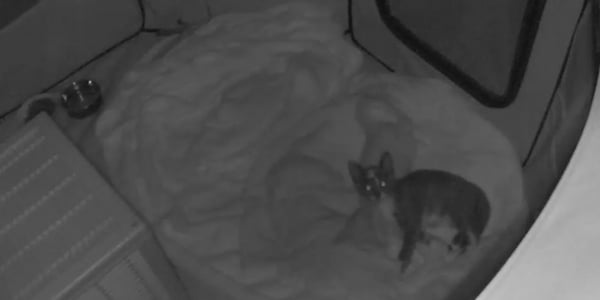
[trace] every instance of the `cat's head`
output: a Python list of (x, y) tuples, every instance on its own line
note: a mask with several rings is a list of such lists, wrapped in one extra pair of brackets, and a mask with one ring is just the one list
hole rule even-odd
[(370, 166), (364, 166), (354, 161), (349, 161), (348, 166), (349, 172), (355, 187), (361, 198), (371, 201), (379, 200), (383, 194), (388, 192), (394, 180), (394, 173), (392, 155), (388, 152), (384, 152), (381, 157), (378, 165)]

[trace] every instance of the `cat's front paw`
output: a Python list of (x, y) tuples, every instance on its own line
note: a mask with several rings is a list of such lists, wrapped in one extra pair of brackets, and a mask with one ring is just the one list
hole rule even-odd
[(407, 272), (409, 265), (410, 267), (410, 261), (406, 260), (402, 261), (400, 261), (401, 265), (401, 271), (403, 274)]
[(401, 250), (402, 246), (402, 241), (396, 238), (394, 238), (389, 240), (387, 244), (386, 251), (387, 256), (391, 259), (398, 258), (398, 254)]

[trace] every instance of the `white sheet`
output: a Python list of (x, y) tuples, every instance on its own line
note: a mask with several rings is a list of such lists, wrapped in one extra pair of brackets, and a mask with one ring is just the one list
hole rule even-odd
[[(333, 22), (329, 11), (309, 4), (285, 4), (261, 13), (225, 15), (196, 30), (156, 63), (138, 65), (124, 80), (111, 103), (98, 119), (96, 132), (101, 142), (110, 180), (156, 227), (167, 253), (183, 274), (193, 294), (199, 297), (209, 289), (223, 297), (243, 299), (365, 299), (428, 298), (447, 294), (473, 268), (500, 254), (487, 250), (507, 244), (504, 240), (515, 236), (514, 226), (526, 215), (519, 164), (510, 143), (491, 125), (469, 110), (458, 92), (438, 81), (386, 76), (358, 74), (362, 58), (359, 52), (342, 38), (342, 28)], [(492, 206), (492, 216), (481, 245), (465, 255), (447, 262), (441, 258), (439, 248), (420, 249), (425, 261), (404, 277), (399, 274), (396, 261), (385, 256), (377, 244), (371, 252), (356, 250), (356, 237), (376, 235), (377, 229), (356, 225), (373, 214), (358, 211), (355, 218), (348, 218), (356, 210), (356, 197), (346, 173), (346, 162), (350, 159), (371, 159), (378, 148), (390, 149), (406, 169), (428, 167), (453, 171), (480, 185), (488, 193)]]

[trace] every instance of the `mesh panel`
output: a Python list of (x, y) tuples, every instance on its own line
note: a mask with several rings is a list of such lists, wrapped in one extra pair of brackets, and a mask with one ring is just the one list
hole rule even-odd
[(0, 29), (5, 26), (9, 24), (14, 20), (24, 13), (30, 8), (36, 4), (40, 0), (5, 0), (0, 2)]
[(492, 106), (504, 106), (514, 98), (524, 71), (533, 40), (537, 31), (537, 24), (545, 1), (541, 0), (522, 1), (518, 0), (493, 0), (487, 1), (465, 0), (448, 1), (432, 0), (376, 0), (381, 16), (392, 32), (410, 47), (455, 81), (481, 101)]

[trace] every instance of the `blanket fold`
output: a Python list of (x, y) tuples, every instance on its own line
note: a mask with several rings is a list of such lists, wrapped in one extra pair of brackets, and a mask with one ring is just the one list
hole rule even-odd
[[(512, 223), (526, 215), (519, 164), (510, 144), (502, 134), (468, 107), (462, 95), (441, 81), (358, 73), (363, 59), (359, 51), (344, 40), (341, 27), (332, 20), (332, 12), (315, 5), (298, 3), (279, 5), (263, 12), (220, 16), (190, 34), (155, 62), (139, 65), (126, 76), (95, 127), (103, 151), (109, 177), (118, 190), (154, 225), (164, 248), (199, 298), (203, 284), (231, 299), (439, 299), (476, 268), (505, 236)], [(385, 255), (385, 240), (378, 239), (377, 210), (357, 210), (358, 200), (347, 172), (347, 160), (373, 161), (384, 149), (393, 153), (400, 175), (416, 168), (438, 168), (454, 172), (482, 186), (492, 203), (492, 217), (481, 245), (463, 256), (447, 258), (437, 248), (419, 248), (421, 260), (409, 274), (401, 274), (395, 261)]]

